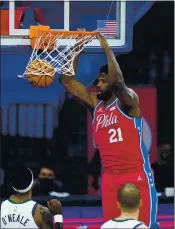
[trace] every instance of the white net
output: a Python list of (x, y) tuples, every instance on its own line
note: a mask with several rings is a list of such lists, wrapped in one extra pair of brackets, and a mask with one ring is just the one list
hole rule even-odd
[[(73, 61), (76, 56), (82, 51), (89, 42), (91, 42), (94, 37), (94, 35), (86, 33), (82, 35), (76, 33), (65, 36), (64, 32), (60, 34), (54, 35), (50, 32), (45, 36), (38, 36), (36, 39), (34, 48), (25, 71), (22, 76), (17, 76), (25, 78), (28, 75), (36, 75), (34, 76), (48, 75), (53, 76), (53, 70), (55, 75), (56, 71), (58, 73), (69, 75), (74, 75)], [(69, 44), (65, 47), (62, 45), (65, 44), (65, 39), (67, 40), (66, 43)], [(38, 63), (36, 66), (36, 61)]]

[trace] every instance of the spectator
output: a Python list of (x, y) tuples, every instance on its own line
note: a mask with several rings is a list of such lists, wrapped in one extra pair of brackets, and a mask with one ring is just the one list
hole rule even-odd
[(49, 193), (54, 191), (55, 192), (62, 192), (63, 190), (63, 185), (61, 181), (57, 180), (56, 179), (56, 175), (54, 169), (49, 165), (43, 165), (42, 167), (41, 165), (40, 171), (38, 175), (38, 177), (35, 181), (35, 183), (33, 189), (33, 196), (38, 196), (49, 195)]
[(171, 144), (170, 144), (166, 142), (162, 144), (161, 144), (158, 149), (159, 163), (159, 165), (169, 165), (172, 163), (170, 162), (174, 162), (170, 159), (172, 159), (172, 149)]
[(0, 168), (0, 186), (4, 184), (4, 178), (5, 174), (3, 168)]
[(174, 163), (173, 165), (174, 159), (173, 159), (174, 157), (173, 152), (172, 145), (167, 142), (168, 141), (163, 141), (159, 146), (157, 150), (158, 154), (158, 160), (156, 163), (152, 164), (152, 167), (154, 171), (155, 177), (155, 182), (156, 188), (158, 192), (164, 192), (165, 187), (171, 187), (175, 186), (173, 184), (174, 177), (173, 179), (174, 173), (173, 174), (174, 168)]

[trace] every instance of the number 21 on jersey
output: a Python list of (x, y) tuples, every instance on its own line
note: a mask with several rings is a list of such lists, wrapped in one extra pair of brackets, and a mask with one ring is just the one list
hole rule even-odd
[(122, 132), (121, 133), (121, 128), (116, 128), (118, 129), (111, 129), (107, 132), (110, 134), (109, 141), (111, 143), (123, 141)]

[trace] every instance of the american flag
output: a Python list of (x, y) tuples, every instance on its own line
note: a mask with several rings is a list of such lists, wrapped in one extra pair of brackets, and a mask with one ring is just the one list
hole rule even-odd
[(97, 30), (103, 34), (103, 35), (108, 37), (112, 37), (116, 36), (116, 24), (117, 24), (116, 20), (97, 20)]

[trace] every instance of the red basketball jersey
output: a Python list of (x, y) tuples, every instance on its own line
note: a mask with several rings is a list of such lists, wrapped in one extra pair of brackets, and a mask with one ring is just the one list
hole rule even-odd
[(111, 170), (115, 172), (125, 172), (128, 170), (137, 170), (142, 169), (143, 163), (149, 163), (148, 153), (143, 142), (142, 137), (142, 118), (135, 118), (125, 115), (118, 105), (117, 98), (111, 105), (105, 107), (102, 100), (96, 107), (94, 111), (93, 126), (93, 138), (95, 146), (99, 149), (101, 160), (104, 170)]

